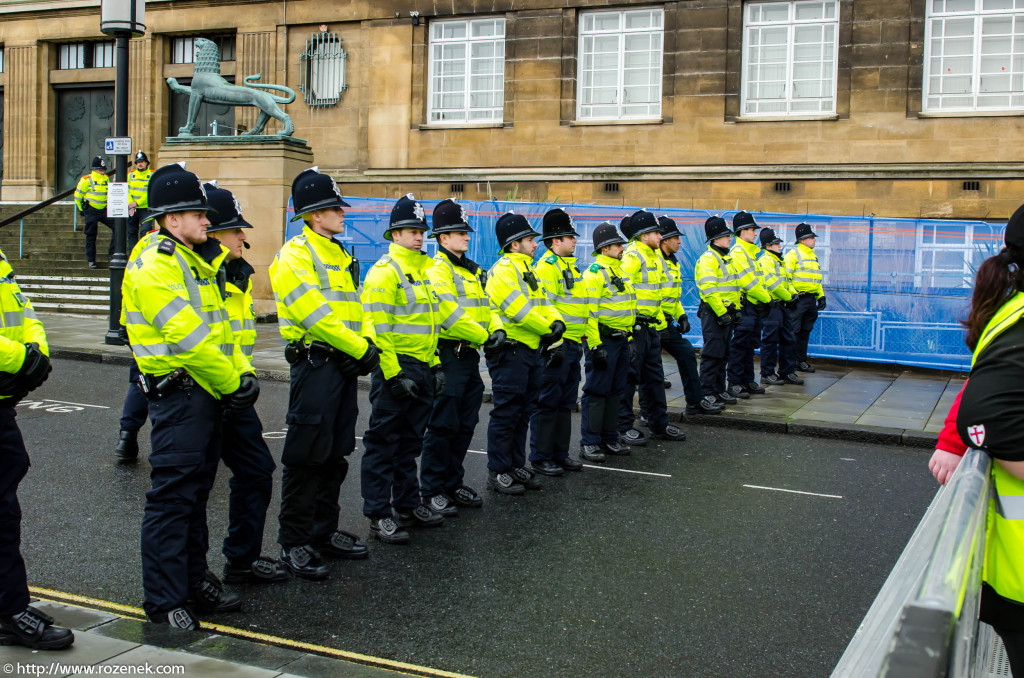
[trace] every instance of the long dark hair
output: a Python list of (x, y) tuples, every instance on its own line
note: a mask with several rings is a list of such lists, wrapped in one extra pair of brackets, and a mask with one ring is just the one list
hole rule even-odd
[(971, 309), (967, 319), (960, 322), (967, 328), (966, 344), (970, 350), (974, 351), (985, 328), (1000, 308), (1018, 292), (1024, 290), (1024, 275), (1018, 262), (1024, 262), (1024, 252), (1014, 246), (1003, 247), (1000, 253), (985, 260), (978, 269), (972, 299)]

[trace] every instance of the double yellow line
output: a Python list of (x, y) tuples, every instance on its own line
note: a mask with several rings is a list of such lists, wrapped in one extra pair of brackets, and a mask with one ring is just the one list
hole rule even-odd
[[(207, 622), (201, 624), (202, 629), (213, 631), (225, 635), (277, 646), (301, 650), (324, 656), (334, 657), (355, 663), (386, 669), (409, 675), (443, 678), (473, 678), (467, 675), (356, 653), (300, 641)], [(115, 613), (121, 616), (143, 621), (148, 620), (142, 609), (117, 603), (39, 587), (30, 587), (30, 593), (40, 600), (90, 609)]]

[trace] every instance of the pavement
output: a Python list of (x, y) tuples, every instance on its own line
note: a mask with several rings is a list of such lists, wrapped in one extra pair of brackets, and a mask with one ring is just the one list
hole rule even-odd
[[(719, 415), (698, 417), (701, 424), (858, 441), (932, 448), (950, 407), (967, 376), (959, 373), (894, 365), (815, 360), (816, 372), (799, 374), (806, 382), (801, 386), (768, 386), (767, 394), (740, 401)], [(127, 349), (102, 343), (108, 325), (106, 317), (40, 313), (56, 357), (126, 364), (130, 355)], [(253, 363), (261, 379), (288, 381), (288, 366), (283, 356), (283, 344), (275, 323), (258, 323)], [(666, 353), (664, 362), (666, 377), (672, 384), (667, 393), (670, 420), (686, 422), (698, 421), (684, 416), (685, 402), (677, 366)], [(484, 367), (481, 373), (487, 391), (484, 398), (490, 398), (490, 378)], [(369, 378), (363, 377), (363, 387), (368, 388)]]
[[(111, 467), (108, 456), (124, 383), (127, 349), (102, 344), (106, 319), (41, 313), (55, 358), (64, 358), (48, 383), (19, 407), (19, 418), (34, 464), (21, 490), (25, 521), (23, 546), (36, 599), (59, 623), (78, 629), (75, 647), (64, 653), (36, 653), (20, 648), (0, 648), (0, 661), (8, 674), (43, 665), (48, 675), (72, 675), (89, 666), (181, 666), (177, 676), (577, 675), (823, 675), (834, 665), (935, 491), (921, 450), (900, 452), (892, 443), (929, 447), (962, 380), (959, 376), (868, 366), (824, 365), (801, 387), (771, 387), (768, 394), (729, 409), (731, 414), (687, 420), (690, 441), (652, 445), (612, 466), (551, 480), (528, 501), (487, 494), (488, 505), (402, 550), (371, 543), (371, 560), (342, 566), (342, 577), (322, 585), (299, 582), (246, 593), (248, 613), (187, 633), (142, 622), (137, 539), (147, 466)], [(287, 381), (277, 325), (260, 324), (254, 362), (262, 380)], [(287, 385), (267, 384), (258, 406), (273, 455), (279, 461)], [(342, 488), (343, 527), (366, 538), (355, 477)], [(225, 533), (227, 481), (222, 473), (210, 505), (211, 535)], [(483, 485), (483, 455), (467, 458), (467, 483)], [(782, 444), (779, 433), (838, 438), (830, 445), (797, 436)], [(678, 378), (670, 369), (675, 416), (681, 418)], [(82, 489), (75, 497), (60, 489), (71, 476)], [(273, 553), (274, 528), (268, 520), (264, 552)], [(705, 424), (753, 430), (715, 432)], [(362, 393), (359, 432), (369, 409)], [(44, 516), (64, 513), (56, 528)], [(481, 424), (473, 447), (483, 449)]]

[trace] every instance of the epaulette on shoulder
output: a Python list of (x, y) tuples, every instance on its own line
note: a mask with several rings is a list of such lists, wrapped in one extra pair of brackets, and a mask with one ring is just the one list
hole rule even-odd
[(557, 256), (553, 254), (544, 259), (545, 262), (549, 264), (555, 264), (557, 261)]
[(163, 238), (157, 248), (158, 251), (163, 254), (169, 256), (174, 254), (177, 245), (176, 241), (169, 238)]
[(598, 273), (601, 269), (601, 265), (597, 263), (593, 263), (589, 268), (589, 271), (593, 273)]

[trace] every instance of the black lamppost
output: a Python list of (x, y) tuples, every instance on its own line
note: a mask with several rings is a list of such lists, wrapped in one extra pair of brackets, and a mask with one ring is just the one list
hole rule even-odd
[[(145, 0), (101, 0), (101, 32), (115, 37), (116, 81), (115, 98), (116, 116), (115, 121), (116, 137), (128, 137), (128, 103), (129, 39), (145, 34)], [(120, 334), (121, 287), (127, 262), (126, 243), (126, 218), (120, 217), (114, 220), (115, 251), (110, 263), (110, 304), (109, 327), (104, 343), (119, 345), (123, 344)], [(117, 154), (115, 161), (115, 181), (120, 183), (127, 182), (127, 155)]]

